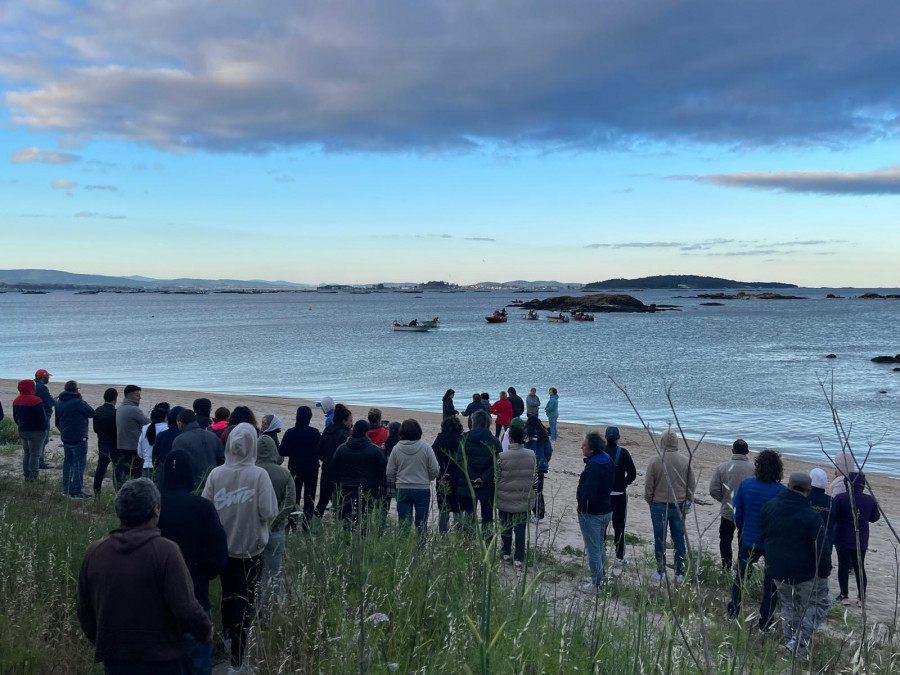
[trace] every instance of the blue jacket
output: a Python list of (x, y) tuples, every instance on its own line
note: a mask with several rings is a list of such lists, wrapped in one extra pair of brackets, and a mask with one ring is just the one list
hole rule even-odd
[(75, 392), (64, 391), (59, 396), (56, 408), (56, 417), (55, 426), (60, 431), (62, 442), (70, 444), (77, 443), (87, 439), (88, 431), (88, 419), (94, 417), (94, 409), (84, 401), (79, 393)]
[(549, 462), (552, 457), (553, 451), (552, 445), (549, 439), (542, 445), (536, 440), (532, 438), (525, 443), (525, 448), (532, 450), (535, 454), (537, 462), (537, 470), (544, 473), (548, 472), (549, 466)]
[(551, 395), (545, 407), (545, 412), (548, 418), (558, 417), (558, 395), (554, 394), (555, 395)]
[(759, 523), (763, 505), (786, 487), (780, 483), (765, 483), (755, 478), (748, 478), (741, 483), (733, 498), (735, 526), (742, 532), (742, 545), (762, 550)]
[(44, 410), (48, 420), (52, 417), (55, 405), (55, 401), (48, 388), (42, 381), (35, 379), (35, 393), (43, 402)]
[(612, 490), (615, 476), (615, 469), (611, 457), (604, 451), (585, 459), (585, 468), (580, 476), (576, 494), (577, 502), (577, 513), (593, 515), (604, 515), (612, 511), (610, 495)]

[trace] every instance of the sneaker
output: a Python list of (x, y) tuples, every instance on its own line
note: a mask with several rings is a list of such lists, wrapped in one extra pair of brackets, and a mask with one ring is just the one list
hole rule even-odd
[(518, 560), (515, 560), (514, 563), (514, 567), (518, 569), (522, 568), (523, 564), (523, 562)]
[(851, 600), (847, 597), (840, 597), (839, 600), (841, 605), (846, 606), (851, 606)]
[(542, 524), (547, 522), (547, 518), (545, 517), (543, 518), (541, 518), (537, 519), (537, 523)]
[(55, 468), (51, 465), (45, 463), (38, 466), (39, 470), (47, 470)]
[(77, 500), (86, 500), (93, 499), (93, 495), (84, 493), (79, 493), (77, 494), (73, 494), (67, 495), (70, 499)]
[(861, 598), (857, 598), (855, 602), (855, 606), (857, 607), (861, 607), (863, 606), (863, 602)]
[(616, 558), (614, 561), (614, 565), (625, 566), (629, 565), (629, 560), (625, 557), (621, 558)]
[(503, 554), (502, 557), (502, 561), (505, 562), (510, 562), (511, 560), (511, 556), (508, 554)]
[(582, 592), (590, 594), (595, 594), (599, 593), (601, 587), (598, 585), (590, 581), (587, 581), (580, 586), (579, 589)]
[(758, 633), (761, 635), (770, 635), (774, 634), (776, 627), (774, 623), (765, 627), (759, 626), (757, 628)]
[(675, 578), (675, 583), (678, 584), (682, 584), (684, 581), (684, 575), (682, 574), (677, 574)]

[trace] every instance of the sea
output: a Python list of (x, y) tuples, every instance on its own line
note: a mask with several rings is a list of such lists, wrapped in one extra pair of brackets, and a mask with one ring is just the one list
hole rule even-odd
[[(534, 386), (545, 403), (550, 386), (558, 388), (560, 420), (595, 425), (640, 426), (641, 418), (657, 432), (678, 420), (689, 436), (727, 444), (741, 436), (754, 448), (770, 447), (828, 467), (823, 450), (832, 455), (840, 449), (833, 410), (856, 452), (870, 452), (867, 469), (892, 474), (900, 467), (900, 374), (893, 365), (871, 363), (872, 356), (900, 354), (900, 300), (865, 300), (858, 297), (869, 289), (788, 289), (803, 300), (722, 300), (722, 306), (705, 306), (695, 291), (628, 291), (646, 304), (677, 305), (678, 310), (641, 314), (596, 314), (596, 321), (562, 324), (521, 320), (519, 310), (510, 307), (508, 324), (488, 324), (483, 317), (517, 299), (545, 298), (551, 294), (520, 291), (387, 293), (364, 294), (304, 292), (249, 294), (79, 294), (58, 290), (41, 295), (0, 293), (0, 378), (30, 378), (38, 367), (50, 370), (58, 387), (68, 378), (87, 383), (134, 383), (147, 387), (318, 399), (326, 395), (351, 404), (400, 407), (439, 412), (443, 393), (452, 387), (461, 411), (475, 392), (490, 391), (492, 401), (510, 385), (523, 396)], [(440, 317), (440, 328), (426, 333), (393, 332), (392, 321), (422, 320)], [(873, 289), (884, 295), (896, 289)]]

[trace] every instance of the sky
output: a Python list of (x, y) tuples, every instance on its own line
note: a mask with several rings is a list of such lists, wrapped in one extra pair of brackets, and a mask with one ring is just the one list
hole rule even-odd
[(806, 286), (899, 287), (900, 237), (900, 40), (900, 3), (743, 0), (633, 0), (629, 2), (494, 0), (371, 0), (269, 0), (263, 4), (232, 0), (76, 0), (0, 1), (0, 268), (42, 268), (94, 274), (284, 280), (306, 284), (444, 280), (461, 284), (519, 279), (576, 282), (666, 274), (698, 274), (750, 281), (781, 281)]

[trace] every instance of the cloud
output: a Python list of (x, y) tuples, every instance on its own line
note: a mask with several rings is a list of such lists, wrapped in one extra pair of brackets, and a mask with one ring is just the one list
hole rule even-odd
[(66, 164), (80, 161), (81, 157), (70, 153), (42, 150), (36, 147), (27, 147), (10, 154), (10, 161), (17, 163), (29, 163), (36, 162), (53, 165)]
[(794, 171), (763, 173), (759, 172), (749, 172), (725, 174), (714, 174), (698, 176), (672, 176), (671, 178), (684, 179), (728, 187), (823, 195), (900, 195), (900, 165), (866, 172), (816, 171)]
[(636, 248), (640, 249), (647, 248), (669, 248), (686, 246), (684, 243), (676, 242), (631, 242), (627, 243), (598, 243), (586, 245), (585, 248), (591, 249), (604, 248), (611, 248), (615, 249), (628, 248)]
[(494, 242), (497, 240), (496, 239), (488, 237), (465, 237), (464, 239), (468, 241), (475, 241)]
[(815, 0), (736, 2), (709, 0), (663, 0), (605, 3), (601, 12), (593, 0), (570, 0), (563, 9), (552, 3), (522, 3), (517, 0), (457, 3), (428, 0), (414, 3), (295, 0), (270, 0), (264, 20), (244, 0), (121, 3), (111, 12), (108, 0), (71, 0), (50, 13), (11, 10), (4, 15), (4, 51), (17, 59), (0, 59), (0, 71), (12, 79), (5, 98), (13, 125), (80, 138), (104, 137), (146, 143), (171, 151), (187, 149), (258, 152), (308, 145), (328, 150), (452, 152), (486, 146), (514, 154), (523, 147), (572, 150), (709, 142), (741, 147), (842, 146), (898, 136), (900, 44), (896, 39), (900, 2), (873, 0), (863, 12), (854, 3), (822, 3)]
[(56, 179), (51, 182), (51, 187), (54, 189), (70, 189), (76, 187), (77, 183), (74, 182), (67, 179)]
[(86, 190), (93, 190), (108, 191), (117, 192), (119, 191), (117, 187), (110, 185), (85, 185), (84, 188)]
[(47, 214), (35, 213), (22, 213), (21, 212), (20, 217), (33, 218), (41, 218), (48, 217), (48, 215)]
[(104, 213), (84, 211), (80, 211), (75, 213), (73, 217), (78, 218), (99, 218), (117, 220), (126, 219), (128, 216)]

